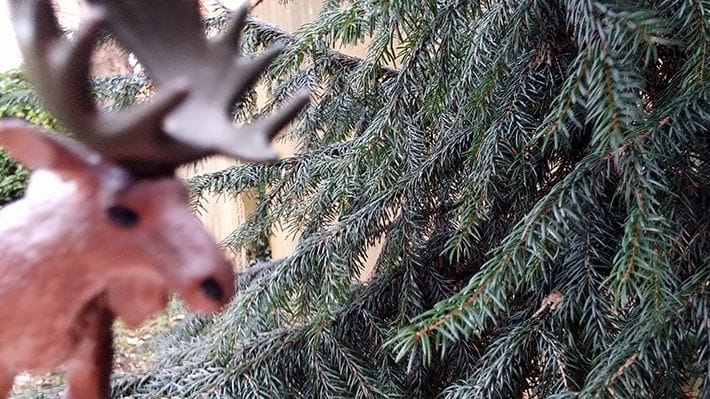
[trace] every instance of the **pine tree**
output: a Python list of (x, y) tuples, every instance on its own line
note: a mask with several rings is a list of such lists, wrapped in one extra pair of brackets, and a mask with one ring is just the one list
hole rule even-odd
[[(190, 180), (197, 202), (203, 192), (238, 194), (258, 190), (263, 194), (255, 212), (224, 243), (235, 250), (254, 243), (278, 225), (301, 236), (295, 252), (285, 259), (259, 262), (241, 274), (239, 295), (223, 314), (213, 318), (193, 316), (156, 342), (159, 360), (145, 375), (121, 377), (115, 387), (115, 397), (246, 398), (380, 398), (708, 398), (710, 393), (710, 74), (710, 3), (706, 0), (606, 1), (326, 0), (318, 18), (292, 35), (258, 21), (250, 21), (245, 46), (254, 51), (275, 40), (289, 48), (266, 77), (272, 95), (264, 108), (257, 108), (256, 91), (246, 98), (237, 117), (250, 118), (269, 111), (305, 85), (314, 92), (314, 101), (288, 136), (300, 144), (298, 154), (270, 165), (244, 164)], [(371, 277), (362, 279), (368, 249), (381, 239), (385, 242)], [(368, 55), (360, 60), (333, 49), (367, 41)], [(208, 22), (220, 27), (223, 17)]]

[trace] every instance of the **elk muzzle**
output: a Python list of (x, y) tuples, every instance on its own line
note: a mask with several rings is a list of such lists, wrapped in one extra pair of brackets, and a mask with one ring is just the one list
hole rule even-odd
[(182, 283), (177, 292), (190, 308), (194, 311), (202, 313), (211, 313), (219, 310), (231, 300), (235, 292), (235, 276), (231, 262), (224, 259), (213, 266), (207, 269), (211, 272), (203, 275), (194, 275)]

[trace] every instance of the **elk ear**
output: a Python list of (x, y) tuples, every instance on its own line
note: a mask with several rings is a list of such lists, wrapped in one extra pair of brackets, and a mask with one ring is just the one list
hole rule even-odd
[(90, 166), (99, 162), (98, 156), (69, 142), (52, 135), (33, 125), (17, 119), (2, 119), (0, 123), (0, 143), (11, 156), (29, 169), (48, 169), (56, 171), (62, 174), (76, 175), (80, 171), (88, 169)]

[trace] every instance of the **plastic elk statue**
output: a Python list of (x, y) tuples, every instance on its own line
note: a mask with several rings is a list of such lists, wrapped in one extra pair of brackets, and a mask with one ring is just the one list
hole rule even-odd
[[(228, 114), (233, 104), (254, 82), (280, 50), (272, 49), (251, 60), (237, 56), (247, 8), (236, 11), (231, 28), (215, 40), (205, 38), (196, 1), (178, 1), (88, 0), (89, 15), (72, 41), (61, 34), (50, 0), (10, 0), (12, 15), (29, 76), (47, 107), (80, 143), (61, 140), (19, 120), (0, 120), (0, 144), (21, 162), (34, 171), (25, 197), (0, 211), (0, 398), (6, 398), (17, 372), (47, 370), (65, 364), (69, 399), (108, 398), (112, 357), (111, 324), (117, 316), (133, 327), (165, 306), (168, 292), (176, 291), (194, 311), (212, 312), (223, 306), (233, 295), (235, 281), (231, 265), (188, 209), (186, 188), (173, 174), (178, 166), (217, 153), (254, 161), (274, 160), (276, 154), (269, 146), (270, 139), (306, 105), (308, 96), (303, 93), (271, 117), (235, 128)], [(137, 56), (156, 85), (158, 94), (150, 101), (124, 111), (103, 114), (94, 104), (87, 81), (91, 54), (99, 32), (105, 28)]]

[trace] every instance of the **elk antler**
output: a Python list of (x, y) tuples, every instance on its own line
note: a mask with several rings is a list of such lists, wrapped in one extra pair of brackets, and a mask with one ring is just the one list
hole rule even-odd
[[(231, 28), (213, 41), (206, 38), (201, 24), (197, 1), (180, 1), (171, 2), (126, 0), (89, 0), (90, 12), (72, 44), (61, 32), (50, 0), (11, 0), (17, 34), (29, 75), (49, 111), (79, 139), (105, 157), (123, 166), (136, 177), (153, 177), (172, 174), (179, 165), (218, 153), (246, 160), (261, 161), (276, 159), (276, 152), (268, 145), (277, 132), (289, 123), (308, 102), (308, 93), (298, 94), (291, 102), (271, 116), (248, 125), (234, 127), (230, 115), (234, 102), (254, 84), (260, 74), (280, 52), (280, 47), (271, 48), (251, 61), (238, 55), (240, 36), (248, 10), (246, 5), (236, 11)], [(91, 96), (88, 80), (90, 57), (99, 32), (105, 24), (117, 39), (136, 55), (158, 88), (158, 93), (152, 100), (124, 111), (104, 114), (98, 110)]]

